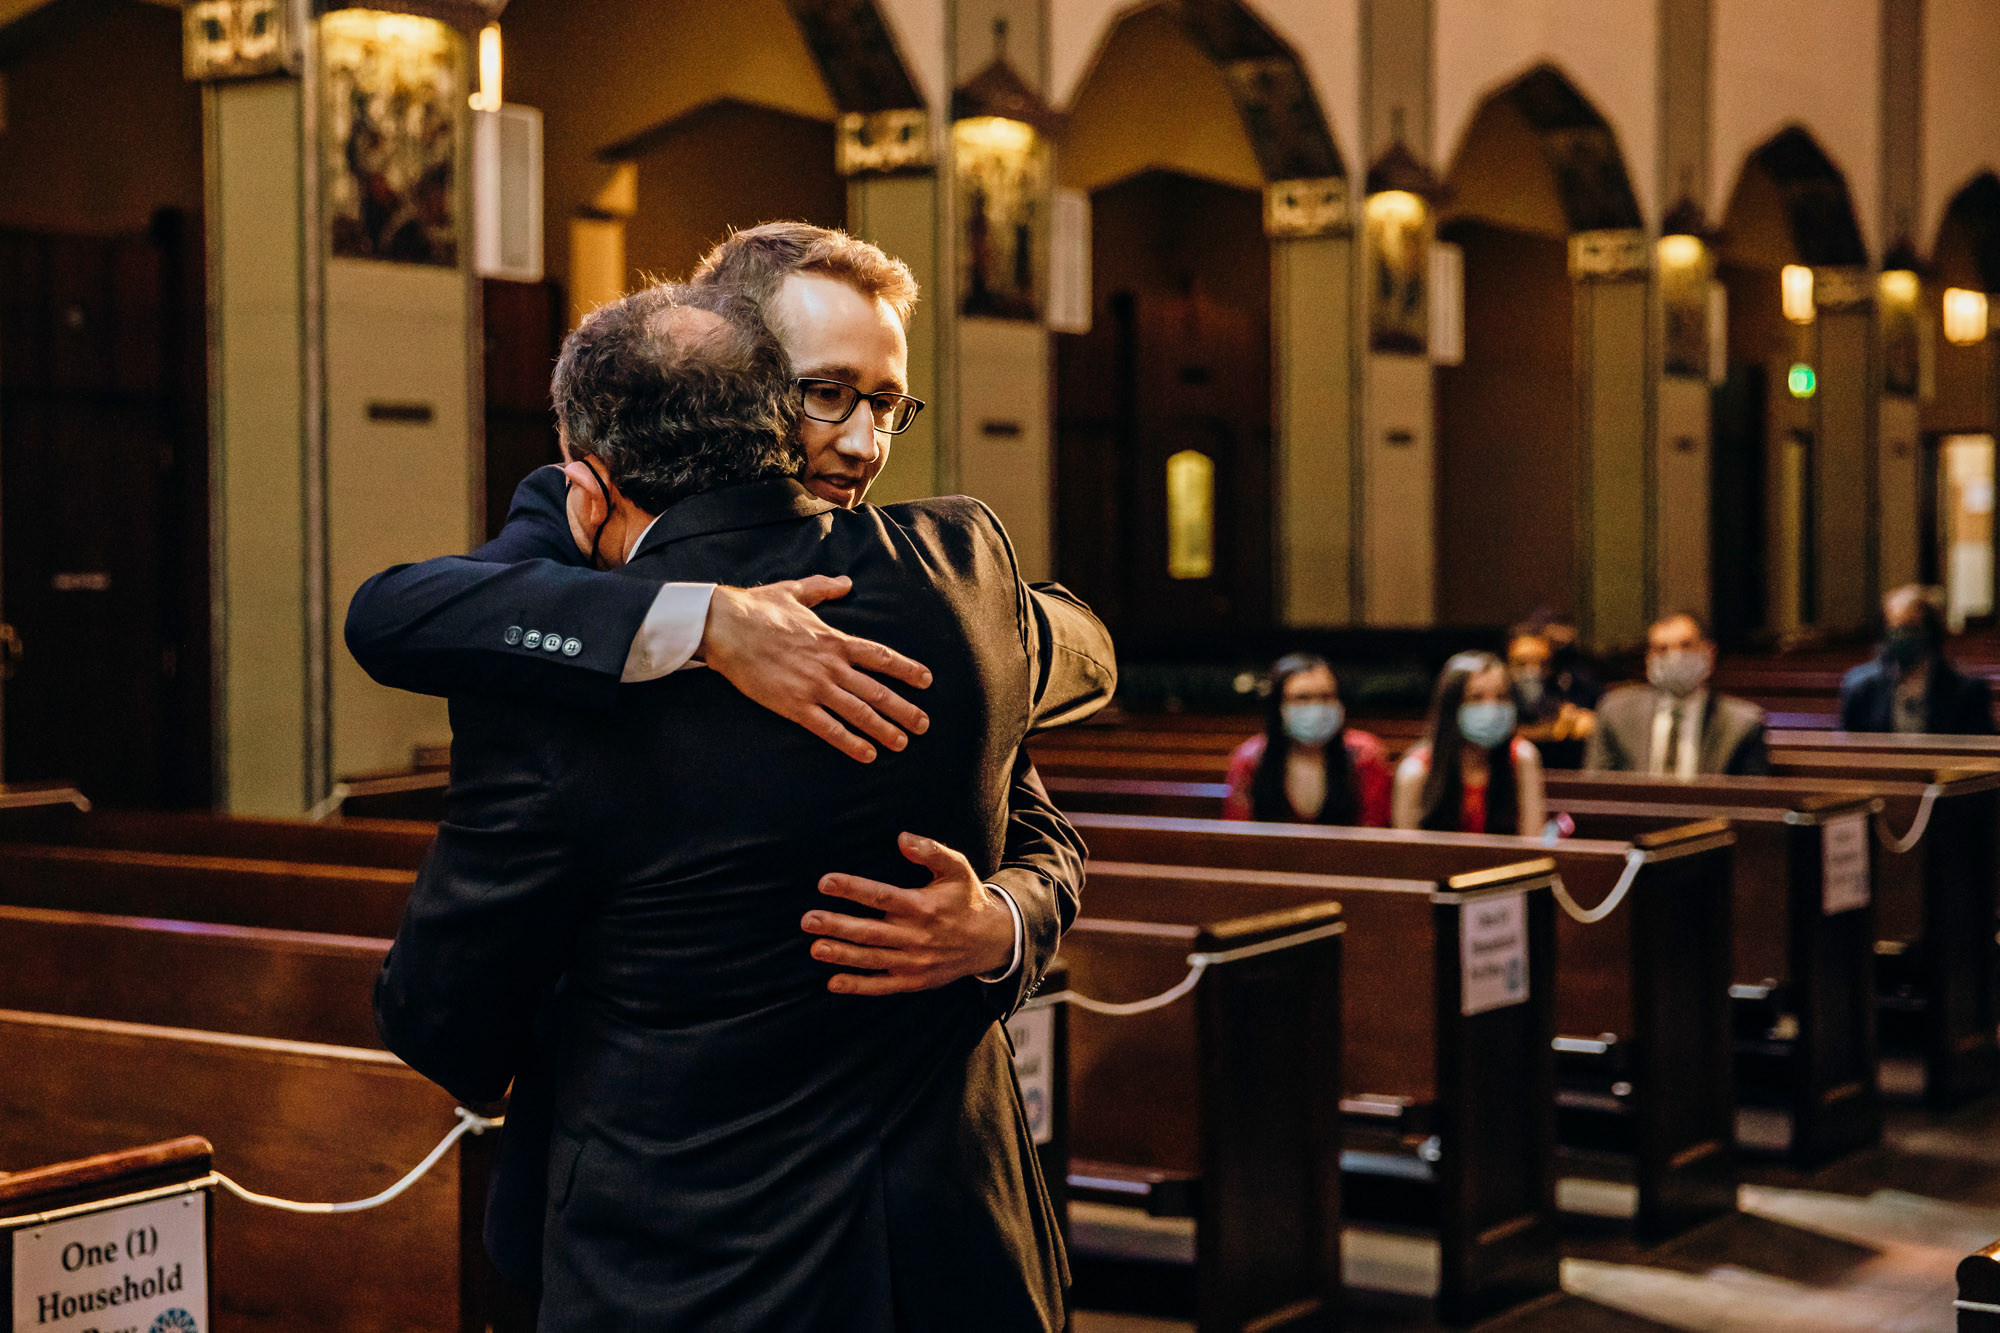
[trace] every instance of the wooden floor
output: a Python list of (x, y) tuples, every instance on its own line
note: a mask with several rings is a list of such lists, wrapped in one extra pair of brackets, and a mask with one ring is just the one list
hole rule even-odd
[[(1651, 1333), (1655, 1330), (1706, 1330), (1748, 1333), (1951, 1333), (1954, 1268), (1961, 1257), (2000, 1236), (2000, 1096), (1945, 1115), (1906, 1105), (1892, 1108), (1885, 1144), (1808, 1175), (1760, 1162), (1749, 1166), (1738, 1213), (1655, 1249), (1640, 1250), (1608, 1227), (1571, 1215), (1563, 1271), (1564, 1294), (1477, 1326), (1507, 1333)], [(1350, 1288), (1346, 1327), (1352, 1333), (1440, 1329), (1426, 1299)], [(1350, 1277), (1396, 1286), (1397, 1238), (1353, 1236), (1346, 1255)], [(1175, 1319), (1084, 1311), (1075, 1318), (1075, 1333), (1181, 1333), (1194, 1325)], [(1416, 1257), (1411, 1276), (1420, 1276), (1422, 1249), (1404, 1242), (1400, 1250)]]

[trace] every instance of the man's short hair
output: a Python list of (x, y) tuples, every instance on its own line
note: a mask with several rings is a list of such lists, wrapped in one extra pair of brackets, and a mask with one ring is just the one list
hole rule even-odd
[(1677, 620), (1686, 620), (1693, 625), (1700, 640), (1704, 642), (1712, 642), (1712, 636), (1705, 618), (1699, 613), (1689, 610), (1673, 610), (1659, 617), (1648, 626), (1648, 640), (1653, 632)]
[(622, 493), (639, 508), (655, 515), (679, 499), (723, 486), (796, 474), (804, 464), (795, 440), (799, 403), (788, 360), (753, 303), (742, 293), (721, 284), (699, 288), (663, 284), (641, 290), (593, 311), (564, 342), (551, 390), (564, 443), (572, 456), (599, 458)]
[(906, 326), (919, 296), (919, 285), (908, 266), (871, 243), (842, 231), (800, 222), (774, 222), (734, 232), (707, 252), (688, 280), (693, 285), (721, 284), (738, 288), (764, 309), (787, 277), (797, 273), (820, 275), (842, 280), (866, 296), (886, 302)]

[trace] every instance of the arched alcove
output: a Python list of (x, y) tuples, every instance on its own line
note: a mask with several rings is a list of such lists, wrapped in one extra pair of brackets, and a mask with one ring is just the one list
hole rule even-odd
[(1088, 192), (1092, 203), (1092, 327), (1057, 339), (1057, 531), (1059, 572), (1133, 643), (1187, 643), (1218, 630), (1259, 630), (1271, 624), (1273, 603), (1272, 264), (1264, 223), (1264, 188), (1275, 180), (1339, 177), (1342, 166), (1296, 56), (1235, 0), (1168, 0), (1125, 15), (1109, 32), (1074, 99), (1059, 142), (1060, 184)]
[(1942, 216), (1923, 285), (1918, 318), (1924, 322), (1933, 352), (1932, 395), (1920, 406), (1924, 444), (1917, 463), (1919, 574), (1928, 582), (1944, 585), (1952, 623), (1991, 615), (1995, 607), (1995, 537), (1992, 500), (1996, 469), (1994, 436), (2000, 429), (2000, 405), (1995, 401), (1994, 342), (1990, 336), (1966, 345), (1947, 338), (1942, 317), (1945, 293), (1952, 288), (2000, 294), (2000, 176), (1989, 170), (1980, 172), (1953, 194)]
[[(1753, 151), (1738, 174), (1715, 241), (1716, 273), (1727, 301), (1727, 377), (1714, 396), (1711, 530), (1715, 627), (1726, 643), (1791, 634), (1832, 614), (1843, 621), (1862, 614), (1870, 466), (1866, 453), (1870, 330), (1865, 305), (1873, 296), (1868, 261), (1845, 179), (1807, 129), (1791, 125)], [(1786, 269), (1814, 271), (1799, 309), (1788, 319), (1783, 294)], [(1792, 375), (1794, 365), (1811, 368), (1810, 382)]]
[(1637, 228), (1640, 218), (1615, 136), (1602, 117), (1559, 71), (1543, 65), (1491, 95), (1476, 112), (1450, 166), (1437, 234), (1463, 252), (1464, 348), (1462, 363), (1437, 370), (1438, 476), (1438, 617), (1444, 624), (1503, 624), (1538, 606), (1580, 607), (1579, 530), (1584, 478), (1579, 473), (1575, 290), (1569, 271), (1570, 237), (1577, 232)]
[(845, 184), (835, 169), (835, 132), (832, 123), (731, 98), (714, 101), (601, 150), (600, 159), (607, 164), (636, 167), (637, 209), (626, 222), (626, 258), (629, 271), (669, 280), (686, 275), (701, 256), (732, 228), (783, 218), (839, 228), (846, 220)]

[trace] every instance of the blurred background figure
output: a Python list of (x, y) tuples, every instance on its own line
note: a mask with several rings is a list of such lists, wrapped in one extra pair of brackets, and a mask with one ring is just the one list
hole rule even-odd
[(1995, 731), (1990, 686), (1985, 680), (1965, 674), (1945, 657), (1945, 619), (1929, 589), (1911, 583), (1889, 593), (1884, 600), (1885, 637), (1876, 659), (1849, 670), (1840, 687), (1840, 728), (1847, 731), (1937, 734), (1991, 734)]
[(1768, 774), (1765, 711), (1750, 702), (1715, 693), (1707, 687), (1715, 665), (1716, 649), (1702, 620), (1686, 612), (1668, 615), (1649, 627), (1646, 665), (1648, 684), (1621, 686), (1606, 693), (1599, 707), (1584, 766), (1594, 770), (1629, 771), (1684, 778), (1707, 774)]
[(1554, 649), (1543, 625), (1525, 621), (1510, 632), (1507, 651), (1507, 664), (1520, 714), (1521, 736), (1536, 745), (1547, 768), (1576, 769), (1582, 766), (1586, 742), (1595, 726), (1594, 708), (1601, 693), (1594, 676), (1574, 669), (1574, 640), (1567, 649), (1573, 664), (1557, 670)]
[(1299, 652), (1282, 657), (1271, 669), (1264, 734), (1248, 739), (1231, 754), (1224, 817), (1229, 819), (1385, 827), (1389, 822), (1392, 773), (1382, 742), (1370, 733), (1348, 729), (1336, 677), (1325, 658)]
[(1542, 762), (1535, 746), (1516, 735), (1519, 716), (1507, 664), (1489, 652), (1464, 652), (1449, 659), (1436, 684), (1425, 740), (1412, 747), (1396, 770), (1393, 807), (1394, 823), (1397, 828), (1539, 836), (1547, 820)]

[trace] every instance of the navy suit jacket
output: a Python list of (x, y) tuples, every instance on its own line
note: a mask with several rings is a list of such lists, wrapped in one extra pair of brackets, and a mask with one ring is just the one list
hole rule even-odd
[[(1984, 679), (1968, 676), (1943, 660), (1933, 664), (1925, 695), (1926, 732), (1941, 735), (1986, 735), (1995, 733), (1990, 686)], [(1840, 729), (1857, 732), (1890, 732), (1894, 730), (1894, 697), (1898, 677), (1895, 668), (1882, 658), (1855, 667), (1844, 676), (1840, 689)]]
[[(391, 1050), (465, 1100), (496, 1098), (542, 1046), (535, 1028), (550, 1013), (559, 1033), (542, 1328), (751, 1329), (827, 1333), (1060, 1329), (1066, 1268), (993, 1002), (977, 981), (883, 999), (831, 995), (796, 926), (829, 867), (908, 884), (925, 878), (896, 851), (896, 832), (910, 828), (964, 851), (980, 875), (1008, 886), (1008, 797), (1038, 692), (1034, 615), (1004, 534), (985, 507), (964, 498), (838, 511), (789, 480), (715, 491), (672, 506), (621, 574), (636, 580), (763, 582), (812, 574), (851, 574), (855, 592), (821, 609), (827, 621), (932, 665), (931, 730), (902, 751), (859, 766), (707, 672), (687, 672), (628, 689), (607, 713), (458, 697), (447, 813), (377, 987), (377, 1017)], [(1079, 870), (1084, 849), (1070, 833), (1066, 853)]]
[[(465, 699), (487, 697), (586, 712), (612, 712), (631, 687), (618, 684), (633, 640), (664, 579), (613, 575), (585, 567), (567, 526), (561, 469), (539, 468), (520, 483), (501, 534), (473, 554), (393, 567), (365, 583), (350, 605), (345, 634), (354, 657), (380, 684)], [(1084, 872), (1076, 835), (1049, 799), (1024, 752), (1015, 759), (1003, 870), (992, 878), (1021, 908), (1025, 931), (1022, 967), (1006, 981), (981, 988), (988, 1007), (1005, 1017), (1038, 989), (1075, 910)], [(538, 1017), (543, 1039), (525, 1055), (511, 1096), (489, 1196), (485, 1241), (501, 1273), (531, 1292), (539, 1285), (546, 1170), (556, 1060), (554, 1014)], [(1026, 616), (1034, 659), (1030, 727), (1038, 730), (1090, 715), (1108, 700), (1116, 684), (1115, 658), (1108, 634), (1093, 614), (1057, 584), (1029, 589)], [(531, 627), (580, 643), (575, 656), (549, 653), (507, 633), (513, 627)], [(741, 585), (755, 581), (747, 571), (725, 571), (714, 580)]]

